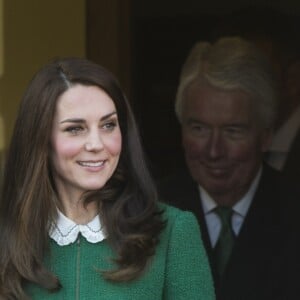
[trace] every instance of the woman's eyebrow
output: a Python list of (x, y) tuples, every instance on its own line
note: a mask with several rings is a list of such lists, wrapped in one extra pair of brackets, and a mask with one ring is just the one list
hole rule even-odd
[(113, 115), (116, 114), (116, 111), (114, 111), (102, 117), (100, 120), (101, 121), (105, 120), (109, 118)]
[(66, 119), (60, 122), (61, 124), (64, 123), (84, 123), (85, 121), (84, 119), (78, 118), (68, 118), (70, 119)]
[[(69, 118), (67, 119), (66, 119), (60, 122), (61, 124), (64, 123), (84, 123), (85, 121), (84, 119), (80, 118)], [(102, 121), (107, 119), (116, 114), (116, 111), (114, 111), (110, 113), (101, 117), (100, 121)]]

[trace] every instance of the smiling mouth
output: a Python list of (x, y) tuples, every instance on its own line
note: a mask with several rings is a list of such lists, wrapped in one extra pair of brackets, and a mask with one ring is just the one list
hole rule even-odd
[(78, 164), (84, 167), (99, 167), (103, 166), (105, 161), (101, 160), (103, 161), (78, 161)]
[(213, 169), (209, 169), (209, 172), (215, 175), (221, 175), (227, 173), (226, 170), (227, 169), (214, 168)]
[(228, 167), (221, 167), (223, 166), (219, 167), (215, 166), (215, 167), (210, 166), (206, 166), (206, 170), (211, 174), (215, 176), (224, 176), (228, 174)]

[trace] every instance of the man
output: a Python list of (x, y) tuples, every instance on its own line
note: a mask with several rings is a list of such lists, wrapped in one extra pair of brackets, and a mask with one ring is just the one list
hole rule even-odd
[(199, 43), (192, 50), (183, 67), (178, 88), (175, 109), (182, 128), (182, 140), (188, 172), (182, 171), (168, 178), (161, 186), (161, 193), (165, 200), (181, 208), (193, 211), (198, 218), (204, 242), (210, 259), (212, 271), (214, 275), (217, 299), (239, 300), (254, 299), (294, 299), (294, 292), (290, 288), (290, 277), (294, 278), (290, 269), (289, 247), (294, 248), (296, 240), (294, 218), (290, 214), (291, 206), (300, 200), (290, 188), (286, 186), (277, 172), (262, 164), (263, 153), (269, 148), (277, 103), (276, 98), (276, 85), (270, 65), (263, 55), (251, 44), (239, 38), (232, 37), (219, 39), (215, 44)]

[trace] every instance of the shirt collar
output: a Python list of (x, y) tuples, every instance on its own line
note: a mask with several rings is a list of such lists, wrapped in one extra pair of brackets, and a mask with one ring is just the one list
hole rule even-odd
[(95, 243), (102, 241), (106, 236), (100, 221), (99, 214), (93, 220), (88, 223), (83, 225), (77, 224), (63, 214), (62, 212), (58, 211), (58, 217), (56, 221), (52, 223), (50, 228), (49, 235), (57, 244), (61, 246), (68, 245), (75, 242), (80, 234), (85, 237), (88, 242)]
[[(253, 180), (247, 192), (232, 208), (234, 212), (242, 216), (243, 217), (245, 217), (248, 211), (250, 205), (253, 199), (255, 193), (257, 189), (259, 181), (261, 177), (262, 172), (262, 168), (261, 166), (257, 174)], [(199, 192), (200, 192), (203, 209), (205, 215), (213, 211), (217, 206), (217, 204), (204, 188), (199, 185)]]

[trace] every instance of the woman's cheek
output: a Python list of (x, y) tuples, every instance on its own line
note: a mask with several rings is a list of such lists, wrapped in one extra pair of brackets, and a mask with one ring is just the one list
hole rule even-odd
[(58, 156), (70, 157), (74, 156), (78, 154), (82, 151), (83, 147), (83, 145), (82, 143), (78, 141), (74, 141), (58, 140), (55, 146), (56, 151), (55, 151)]

